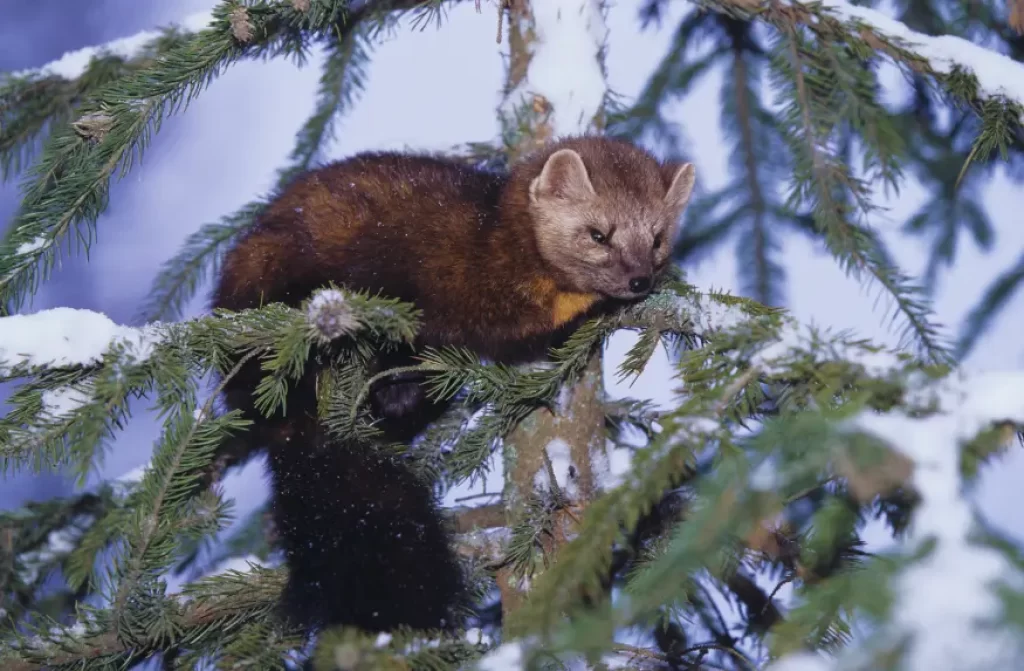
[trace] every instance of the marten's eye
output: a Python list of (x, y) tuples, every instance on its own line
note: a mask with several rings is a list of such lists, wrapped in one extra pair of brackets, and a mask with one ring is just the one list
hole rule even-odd
[(654, 238), (653, 244), (653, 248), (657, 250), (661, 247), (662, 241), (662, 234), (658, 233)]
[(590, 234), (593, 240), (599, 244), (605, 244), (608, 238), (600, 231), (595, 228), (590, 228)]

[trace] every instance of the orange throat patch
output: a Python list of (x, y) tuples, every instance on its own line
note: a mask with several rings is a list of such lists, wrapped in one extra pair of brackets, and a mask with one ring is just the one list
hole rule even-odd
[(599, 300), (599, 295), (595, 294), (573, 293), (558, 292), (555, 297), (552, 313), (552, 320), (556, 327), (563, 325), (587, 311)]
[(550, 307), (550, 314), (553, 327), (557, 328), (569, 322), (584, 313), (600, 300), (600, 294), (590, 293), (564, 292), (557, 289), (554, 280), (545, 277), (535, 280), (531, 288), (538, 303)]

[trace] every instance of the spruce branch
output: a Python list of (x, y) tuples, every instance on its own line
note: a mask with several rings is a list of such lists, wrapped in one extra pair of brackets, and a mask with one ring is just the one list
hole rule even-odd
[(57, 598), (50, 598), (50, 608), (34, 603), (34, 598), (49, 577), (58, 569), (67, 576), (76, 546), (96, 519), (103, 517), (118, 504), (109, 487), (67, 497), (29, 503), (17, 509), (0, 513), (0, 608), (4, 613), (0, 620), (0, 632), (9, 624), (20, 621), (31, 609), (56, 618), (90, 593), (88, 588), (72, 584), (70, 590), (61, 590)]
[(300, 173), (314, 166), (323, 158), (326, 144), (334, 138), (336, 120), (352, 108), (365, 87), (370, 50), (372, 46), (367, 36), (368, 30), (372, 28), (364, 14), (350, 17), (343, 31), (339, 28), (324, 40), (327, 53), (319, 83), (316, 106), (313, 113), (298, 132), (295, 146), (289, 157), (290, 165), (278, 173), (278, 185), (282, 187), (290, 182)]
[[(172, 559), (173, 546), (153, 548), (171, 539), (161, 536), (171, 530), (162, 527), (167, 520), (182, 519), (189, 515), (194, 482), (211, 460), (222, 435), (242, 427), (246, 424), (240, 421), (236, 411), (212, 419), (213, 406), (224, 387), (248, 361), (260, 354), (260, 350), (251, 350), (228, 372), (203, 406), (196, 409), (194, 390), (188, 389), (178, 393), (164, 388), (160, 403), (174, 414), (167, 421), (167, 433), (162, 445), (155, 451), (152, 463), (142, 480), (135, 514), (139, 516), (137, 530), (126, 538), (130, 553), (125, 569), (117, 571), (120, 578), (113, 606), (120, 616), (142, 576), (143, 568), (148, 573), (155, 570), (161, 572), (169, 566)], [(164, 509), (165, 502), (173, 506), (185, 506), (169, 512)], [(156, 561), (147, 556), (153, 550), (163, 561)], [(220, 531), (219, 519), (213, 527)]]
[[(877, 85), (869, 67), (884, 57), (915, 74), (915, 81), (957, 99), (980, 120), (967, 162), (981, 160), (997, 149), (1003, 152), (1022, 136), (1021, 121), (1024, 97), (1019, 84), (1024, 78), (1020, 64), (964, 40), (947, 36), (934, 37), (914, 31), (876, 11), (834, 0), (822, 4), (735, 2), (703, 1), (702, 6), (736, 19), (738, 26), (749, 20), (764, 21), (785, 35), (794, 35), (796, 29), (815, 40), (800, 67), (811, 64), (823, 75), (807, 74), (829, 85), (823, 91), (811, 86), (811, 96), (827, 98), (814, 108), (813, 121), (822, 150), (840, 134), (856, 133), (865, 145), (865, 165), (888, 184), (895, 185), (899, 178), (900, 134), (887, 114), (877, 103)], [(875, 233), (846, 216), (847, 233), (826, 241), (834, 253), (855, 254), (844, 262), (849, 270), (869, 277), (895, 298), (896, 313), (920, 342), (926, 356), (944, 361), (949, 355), (936, 327), (928, 321), (926, 297), (889, 263)], [(848, 162), (837, 155), (826, 173), (817, 170), (812, 179), (819, 182), (815, 199), (862, 210), (869, 205), (866, 195), (845, 166), (838, 174), (830, 169)], [(713, 224), (700, 225), (701, 218), (682, 237), (677, 255), (694, 256), (701, 247), (724, 238), (740, 221), (759, 209), (742, 206), (714, 218)], [(817, 238), (823, 229), (820, 220), (811, 228), (789, 207), (771, 207), (781, 223)], [(695, 199), (690, 215), (719, 207), (728, 196), (725, 192)], [(760, 237), (753, 235), (740, 238), (743, 252), (752, 254)], [(656, 73), (649, 85), (665, 91), (665, 75)], [(690, 17), (679, 29), (696, 30), (696, 18)], [(679, 68), (681, 62), (673, 56), (662, 66)], [(835, 223), (844, 217), (831, 209), (826, 214)], [(747, 269), (767, 268), (761, 263), (743, 263)], [(749, 185), (735, 191), (749, 200)], [(818, 63), (806, 59), (813, 55), (821, 55)], [(802, 123), (804, 137), (810, 124)], [(709, 61), (723, 56), (716, 51)], [(846, 125), (846, 131), (830, 124)], [(824, 213), (816, 206), (816, 218)], [(639, 106), (636, 118), (644, 117)]]
[(618, 438), (626, 426), (632, 426), (639, 429), (650, 441), (658, 431), (657, 421), (661, 414), (649, 400), (623, 398), (613, 402), (605, 402), (606, 421), (609, 431), (609, 438), (614, 440)]
[(957, 359), (962, 360), (971, 352), (990, 324), (1009, 301), (1015, 291), (1024, 281), (1024, 256), (1021, 256), (995, 279), (964, 320), (956, 347)]
[(661, 333), (656, 329), (641, 330), (640, 336), (636, 343), (626, 354), (618, 368), (617, 374), (621, 382), (631, 377), (635, 380), (643, 372), (650, 358), (655, 352), (658, 346), (662, 344)]
[(930, 306), (925, 296), (899, 271), (878, 255), (874, 237), (852, 219), (858, 214), (865, 215), (872, 211), (866, 182), (853, 176), (846, 165), (829, 149), (835, 96), (842, 93), (836, 85), (840, 82), (821, 53), (832, 47), (818, 43), (815, 49), (792, 25), (783, 28), (773, 60), (775, 78), (783, 89), (791, 91), (784, 115), (791, 152), (796, 159), (796, 173), (790, 199), (794, 203), (807, 202), (812, 208), (814, 219), (828, 249), (847, 272), (860, 279), (867, 275), (879, 284), (893, 298), (896, 314), (902, 314), (907, 323), (906, 333), (915, 335), (925, 359), (937, 362), (949, 361), (951, 356), (937, 326), (930, 322)]
[(443, 669), (466, 668), (490, 647), (488, 643), (465, 636), (458, 636), (436, 632), (423, 632), (401, 631), (383, 636), (376, 636), (344, 628), (326, 630), (322, 635), (312, 660), (313, 666), (316, 670), (353, 669), (387, 669), (417, 671), (439, 671)]
[(777, 304), (777, 282), (783, 269), (768, 256), (772, 245), (766, 225), (766, 204), (757, 169), (758, 163), (754, 142), (753, 113), (754, 97), (751, 90), (751, 79), (743, 46), (733, 41), (733, 69), (732, 76), (734, 89), (736, 120), (739, 124), (741, 140), (740, 145), (743, 156), (743, 164), (747, 186), (750, 194), (750, 211), (752, 235), (741, 238), (751, 241), (748, 259), (754, 263), (744, 263), (740, 267), (754, 268), (751, 296), (764, 304)]
[[(19, 635), (0, 660), (6, 670), (23, 671), (86, 664), (104, 665), (127, 664), (144, 660), (162, 650), (167, 639), (166, 632), (174, 631), (181, 644), (213, 653), (218, 643), (250, 622), (271, 615), (276, 607), (284, 581), (283, 571), (253, 568), (248, 574), (232, 572), (198, 581), (187, 586), (181, 594), (161, 597), (157, 603), (166, 618), (164, 627), (147, 631), (133, 640), (127, 640), (116, 631), (102, 629), (102, 612), (94, 612), (97, 623), (87, 628), (84, 635), (74, 628), (59, 627), (54, 630), (34, 632), (35, 638)], [(301, 644), (301, 640), (293, 634), (290, 639), (277, 640), (274, 647), (282, 653)]]
[[(706, 501), (728, 501), (731, 494), (717, 487), (736, 480), (741, 460), (729, 428), (734, 415), (748, 416), (746, 397), (750, 389), (773, 384), (772, 379), (788, 380), (789, 393), (805, 399), (834, 396), (836, 365), (857, 357), (852, 354), (866, 345), (837, 338), (822, 342), (812, 338), (805, 347), (787, 333), (786, 321), (772, 323), (769, 316), (762, 331), (752, 330), (749, 323), (738, 322), (710, 334), (705, 348), (689, 353), (680, 365), (689, 398), (676, 410), (659, 418), (662, 429), (648, 445), (635, 453), (631, 478), (593, 503), (575, 540), (563, 549), (558, 562), (547, 570), (535, 584), (533, 604), (526, 616), (543, 628), (553, 623), (550, 619), (599, 588), (611, 547), (622, 539), (623, 530), (630, 530), (674, 480), (696, 469), (696, 455), (707, 445), (715, 445), (718, 457), (714, 468), (697, 482), (698, 491), (706, 491)], [(647, 594), (657, 601), (666, 598), (664, 571), (636, 584), (636, 595)], [(712, 515), (715, 528), (743, 535), (738, 509), (723, 517)], [(746, 519), (770, 517), (764, 500), (751, 502)], [(867, 369), (848, 364), (865, 390), (873, 388), (864, 379)], [(811, 478), (826, 462), (804, 462), (801, 467)], [(686, 528), (711, 530), (709, 518), (701, 525), (689, 514)], [(891, 373), (886, 371), (876, 387), (878, 396), (888, 396), (884, 381)], [(710, 552), (722, 551), (719, 542), (700, 536)], [(643, 602), (632, 599), (631, 612), (638, 618), (645, 609)], [(691, 567), (717, 565), (711, 556), (704, 556)], [(707, 479), (724, 478), (713, 490), (702, 490)], [(831, 370), (826, 380), (813, 371)], [(766, 439), (776, 445), (783, 441), (774, 436)], [(732, 357), (721, 357), (723, 351), (733, 351)], [(738, 349), (738, 338), (747, 344)], [(784, 444), (803, 445), (798, 440)], [(910, 361), (905, 366), (918, 366)]]
[[(693, 465), (693, 458), (699, 449), (698, 445), (716, 442), (719, 438), (714, 428), (706, 431), (695, 423), (691, 429), (671, 431), (673, 445), (668, 450), (662, 447), (664, 440), (656, 441), (636, 454), (633, 460), (634, 475), (630, 482), (604, 495), (592, 504), (575, 539), (562, 549), (558, 561), (541, 576), (533, 587), (531, 601), (522, 614), (524, 624), (528, 621), (545, 628), (554, 625), (554, 618), (575, 604), (578, 599), (598, 597), (602, 579), (611, 559), (611, 548), (623, 538), (623, 528), (632, 529), (640, 517), (648, 510), (678, 475)], [(676, 426), (666, 426), (665, 436)]]
[(684, 152), (686, 145), (682, 129), (665, 119), (661, 113), (662, 104), (673, 95), (686, 90), (711, 69), (722, 52), (691, 62), (677, 56), (686, 51), (688, 45), (697, 43), (699, 38), (711, 32), (713, 22), (707, 13), (694, 11), (678, 25), (672, 39), (671, 55), (662, 60), (648, 79), (644, 87), (632, 104), (610, 113), (606, 132), (611, 135), (620, 136), (636, 141), (647, 139), (663, 147), (673, 154)]
[[(611, 332), (612, 324), (608, 320), (596, 319), (586, 323), (561, 346), (551, 352), (549, 365), (513, 367), (493, 364), (484, 365), (469, 351), (459, 348), (427, 349), (418, 358), (422, 363), (408, 368), (381, 372), (375, 378), (380, 379), (398, 372), (423, 372), (428, 374), (425, 384), (431, 397), (438, 400), (460, 397), (459, 407), (479, 409), (473, 428), (466, 428), (470, 417), (454, 415), (439, 424), (421, 447), (427, 452), (438, 450), (441, 445), (452, 444), (451, 452), (443, 457), (447, 481), (458, 483), (479, 473), (497, 444), (533, 412), (551, 408), (562, 390), (578, 381), (588, 366), (590, 355)], [(351, 431), (352, 421), (361, 411), (361, 405), (374, 379), (359, 382), (357, 388), (346, 392), (337, 390), (325, 421), (332, 430)], [(350, 382), (360, 379), (357, 374), (347, 377)]]
[(458, 434), (458, 439), (445, 461), (449, 480), (457, 483), (469, 479), (482, 472), (486, 466), (491, 455), (497, 447), (502, 436), (507, 435), (511, 430), (513, 423), (522, 419), (515, 415), (503, 415), (491, 410), (485, 410), (479, 417), (475, 425)]
[(55, 258), (54, 253), (69, 232), (75, 230), (87, 250), (91, 242), (96, 219), (105, 207), (110, 179), (119, 167), (122, 177), (141, 156), (153, 132), (157, 131), (165, 115), (185, 108), (225, 67), (242, 58), (302, 55), (314, 36), (331, 32), (346, 10), (341, 0), (317, 4), (317, 11), (298, 12), (289, 5), (261, 2), (245, 8), (252, 27), (251, 39), (241, 43), (232, 30), (232, 16), (238, 5), (232, 0), (227, 0), (213, 11), (210, 27), (187, 38), (149, 64), (110, 82), (77, 109), (82, 116), (100, 113), (109, 118), (109, 129), (101, 141), (84, 138), (73, 127), (57, 128), (48, 139), (39, 160), (29, 174), (32, 181), (26, 188), (22, 205), (0, 255), (0, 298), (9, 311), (17, 309), (39, 281), (47, 276)]
[(64, 53), (60, 58), (35, 68), (0, 74), (9, 81), (14, 80), (40, 81), (49, 78), (58, 78), (73, 82), (86, 75), (87, 71), (99, 61), (112, 57), (128, 63), (143, 61), (156, 56), (161, 51), (161, 41), (174, 42), (174, 38), (190, 34), (208, 27), (213, 17), (211, 12), (204, 11), (191, 14), (165, 28), (141, 31), (132, 35), (115, 39), (103, 44), (81, 48)]
[[(355, 106), (365, 86), (372, 41), (382, 26), (404, 13), (430, 11), (433, 5), (412, 0), (366, 3), (349, 11), (343, 18), (322, 31), (318, 38), (326, 52), (314, 112), (298, 131), (288, 165), (278, 171), (276, 183), (271, 195), (248, 203), (218, 223), (207, 224), (188, 237), (182, 249), (165, 263), (157, 276), (139, 318), (145, 321), (176, 318), (207, 277), (216, 275), (223, 255), (236, 238), (250, 227), (272, 198), (304, 172), (315, 167), (324, 159), (326, 147), (335, 134), (337, 120)], [(305, 13), (314, 7), (295, 6), (296, 12)], [(316, 11), (324, 11), (317, 5)]]
[(969, 111), (953, 110), (958, 116), (948, 130), (931, 128), (921, 123), (914, 111), (910, 110), (900, 115), (900, 126), (908, 137), (909, 155), (913, 161), (921, 166), (917, 171), (918, 178), (926, 184), (930, 197), (903, 225), (903, 231), (918, 235), (933, 231), (933, 245), (924, 275), (926, 287), (933, 288), (942, 265), (952, 265), (958, 250), (960, 237), (964, 233), (973, 238), (979, 249), (987, 251), (991, 248), (995, 235), (992, 222), (981, 202), (982, 195), (976, 187), (982, 174), (978, 170), (968, 174), (965, 182), (961, 182), (965, 158), (970, 152), (969, 148), (975, 141), (980, 121)]
[(848, 44), (857, 54), (878, 53), (956, 93), (969, 87), (979, 98), (993, 100), (1016, 112), (1017, 124), (1021, 123), (1021, 115), (1024, 111), (1024, 91), (1019, 83), (1024, 80), (1024, 64), (964, 39), (946, 35), (932, 36), (914, 31), (874, 9), (850, 4), (842, 0), (828, 0), (817, 3), (788, 2), (784, 3), (741, 0), (701, 0), (702, 7), (740, 18), (765, 20), (781, 30), (799, 25), (813, 31), (818, 37)]
[[(118, 554), (111, 572), (117, 585), (109, 608), (90, 619), (101, 629), (114, 632), (131, 659), (140, 659), (167, 637), (167, 620), (172, 603), (164, 597), (160, 576), (201, 540), (220, 530), (231, 513), (215, 492), (197, 492), (197, 486), (224, 436), (245, 427), (235, 412), (213, 417), (212, 410), (219, 388), (199, 407), (197, 381), (210, 371), (223, 373), (225, 381), (247, 361), (260, 356), (270, 378), (291, 377), (300, 373), (310, 348), (353, 333), (324, 328), (323, 311), (347, 309), (349, 324), (377, 337), (405, 342), (415, 334), (415, 309), (397, 302), (328, 288), (314, 295), (300, 311), (277, 305), (236, 314), (219, 314), (164, 327), (144, 358), (145, 375), (128, 375), (129, 384), (148, 384), (157, 392), (156, 407), (166, 419), (164, 432), (152, 462), (126, 501), (95, 521), (72, 554), (72, 583), (83, 586), (99, 551), (112, 545)], [(43, 352), (19, 351), (13, 370), (16, 374), (41, 373), (44, 377), (74, 372), (79, 377), (110, 372), (122, 375), (137, 359), (125, 356), (124, 341), (144, 330), (120, 327), (98, 354), (84, 357), (79, 368), (50, 369), (44, 342)], [(45, 322), (48, 314), (2, 318), (20, 323)], [(32, 397), (27, 396), (14, 402), (29, 405)], [(80, 400), (83, 406), (95, 403), (95, 397)], [(272, 413), (275, 398), (263, 404)], [(36, 401), (27, 411), (41, 412)], [(0, 350), (10, 346), (0, 337)], [(96, 319), (86, 312), (80, 319)]]
[(1024, 67), (1021, 63), (967, 40), (947, 35), (933, 36), (917, 32), (873, 9), (849, 4), (844, 0), (828, 0), (822, 3), (752, 3), (730, 0), (707, 0), (701, 5), (742, 18), (762, 18), (785, 34), (799, 25), (811, 31), (822, 43), (843, 42), (859, 60), (868, 61), (883, 55), (928, 83), (936, 90), (951, 95), (973, 110), (984, 123), (960, 174), (972, 160), (986, 158), (996, 148), (1003, 152), (1015, 138), (1020, 138), (1024, 123)]
[[(505, 581), (536, 565), (534, 548), (543, 547), (546, 568), (536, 581), (522, 616), (538, 626), (547, 627), (544, 617), (557, 615), (602, 589), (613, 548), (635, 528), (640, 517), (682, 478), (697, 494), (676, 534), (690, 539), (700, 528), (711, 536), (668, 544), (637, 565), (627, 584), (635, 612), (610, 611), (619, 624), (633, 624), (644, 614), (684, 595), (664, 575), (690, 576), (705, 568), (743, 595), (735, 569), (753, 551), (768, 548), (759, 524), (827, 471), (829, 460), (839, 455), (840, 470), (859, 492), (878, 478), (861, 466), (857, 451), (806, 453), (807, 436), (821, 437), (820, 424), (797, 424), (798, 432), (767, 431), (755, 453), (784, 446), (783, 458), (798, 464), (771, 501), (737, 486), (758, 462), (746, 463), (747, 446), (732, 435), (738, 419), (755, 416), (767, 392), (780, 409), (829, 408), (848, 403), (880, 408), (898, 397), (907, 372), (921, 368), (907, 357), (892, 357), (902, 369), (877, 372), (878, 348), (846, 338), (795, 337), (791, 318), (747, 300), (713, 293), (702, 294), (670, 277), (650, 298), (607, 319), (591, 322), (557, 352), (548, 368), (489, 370), (463, 352), (440, 350), (431, 354), (450, 378), (441, 391), (467, 386), (467, 394), (490, 401), (498, 417), (558, 392), (560, 379), (587, 372), (588, 352), (616, 327), (644, 328), (654, 333), (679, 333), (704, 345), (686, 353), (679, 363), (688, 398), (679, 410), (657, 418), (661, 428), (635, 456), (632, 473), (580, 515), (547, 454), (547, 482), (553, 484), (539, 518), (516, 517), (507, 566), (499, 562), (507, 532), (502, 518), (483, 511), (456, 511), (455, 528), (468, 530), (460, 552), (492, 563)], [(216, 498), (194, 500), (190, 481), (212, 457), (193, 422), (195, 387), (182, 378), (159, 381), (161, 405), (169, 419), (164, 444), (120, 524), (129, 531), (129, 558), (136, 557), (123, 588), (131, 592), (126, 609), (100, 611), (89, 620), (96, 632), (83, 645), (115, 630), (119, 647), (109, 653), (115, 661), (140, 660), (165, 646), (158, 637), (179, 613), (154, 579), (187, 544), (183, 540), (211, 533), (227, 511), (217, 509)], [(385, 300), (343, 293), (332, 287), (313, 297), (301, 311), (275, 306), (233, 315), (221, 314), (173, 326), (188, 332), (201, 357), (197, 366), (236, 364), (240, 353), (268, 352), (266, 372), (289, 371), (306, 355), (296, 345), (301, 334), (313, 344), (323, 341), (316, 311), (340, 301), (363, 330), (406, 342), (414, 335), (413, 312), (398, 317)], [(273, 663), (299, 642), (258, 615), (242, 615), (221, 631), (174, 643), (190, 661), (208, 655)], [(563, 642), (570, 647), (602, 648), (611, 638), (594, 639), (596, 629), (575, 629)], [(809, 544), (819, 557), (842, 528), (818, 515), (814, 525), (826, 530)], [(816, 638), (823, 646), (842, 639), (843, 619), (837, 619)], [(714, 446), (713, 468), (702, 468), (697, 455)], [(156, 505), (164, 512), (155, 528), (146, 511)], [(810, 591), (819, 588), (802, 572), (798, 575)], [(486, 525), (499, 524), (497, 532), (480, 530), (480, 516)], [(607, 406), (598, 403), (599, 418), (606, 422)], [(157, 345), (149, 360), (159, 359), (163, 343)], [(22, 647), (14, 646), (15, 659), (23, 663)], [(508, 397), (496, 389), (511, 381)], [(270, 636), (272, 644), (257, 647), (256, 641)], [(175, 630), (192, 637), (186, 622)], [(779, 426), (791, 426), (789, 416)]]
[(209, 11), (188, 16), (178, 25), (155, 31), (146, 31), (102, 45), (69, 52), (57, 60), (37, 69), (0, 74), (0, 180), (6, 181), (23, 169), (35, 154), (37, 140), (42, 132), (71, 123), (88, 139), (100, 140), (103, 133), (96, 133), (98, 120), (101, 126), (109, 126), (111, 119), (102, 113), (85, 114), (72, 123), (77, 107), (115, 80), (148, 65), (170, 50), (179, 46), (190, 33), (205, 27), (212, 20)]
[(139, 321), (171, 320), (180, 317), (183, 309), (207, 277), (218, 274), (223, 254), (236, 237), (248, 228), (265, 205), (261, 200), (244, 205), (239, 211), (225, 218), (222, 222), (206, 224), (187, 237), (180, 251), (163, 265), (154, 280), (152, 288), (140, 312)]
[[(398, 301), (329, 289), (314, 295), (303, 309), (290, 309), (278, 304), (240, 313), (221, 313), (180, 323), (133, 327), (117, 326), (103, 316), (89, 311), (58, 309), (0, 318), (0, 364), (4, 369), (3, 381), (34, 377), (11, 396), (11, 411), (0, 420), (0, 454), (5, 468), (25, 466), (50, 467), (71, 461), (82, 478), (90, 470), (97, 446), (127, 419), (127, 400), (157, 391), (159, 405), (166, 394), (184, 403), (184, 380), (230, 369), (235, 357), (257, 353), (269, 375), (259, 389), (259, 408), (272, 413), (282, 404), (289, 380), (301, 373), (309, 351), (330, 341), (307, 307), (328, 298), (342, 304), (353, 324), (372, 337), (386, 341), (409, 342), (417, 328), (418, 311)], [(62, 343), (74, 356), (67, 356), (52, 349), (50, 341), (31, 337), (40, 329), (48, 329), (56, 321), (62, 325), (58, 333), (69, 333), (68, 343)], [(87, 338), (88, 348), (76, 348), (74, 338)], [(348, 334), (332, 331), (335, 338)], [(53, 396), (55, 386), (62, 396)]]

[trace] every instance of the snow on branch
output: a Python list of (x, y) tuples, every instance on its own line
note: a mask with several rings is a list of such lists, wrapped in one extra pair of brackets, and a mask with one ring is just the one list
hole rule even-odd
[(778, 27), (804, 25), (825, 41), (843, 40), (857, 43), (885, 54), (897, 62), (919, 72), (944, 78), (968, 75), (977, 87), (969, 92), (988, 100), (1000, 100), (1012, 106), (1018, 119), (1024, 124), (1024, 64), (955, 36), (930, 36), (918, 32), (877, 10), (851, 4), (845, 0), (819, 0), (810, 4), (792, 0), (788, 4), (763, 2), (759, 0), (696, 0), (701, 7), (744, 18), (760, 18)]
[(0, 367), (7, 368), (53, 366), (86, 366), (100, 363), (104, 354), (119, 343), (126, 344), (136, 359), (145, 359), (162, 337), (164, 330), (158, 325), (139, 327), (129, 327), (116, 324), (103, 314), (88, 310), (61, 307), (45, 310), (32, 314), (0, 317)]
[[(1011, 630), (991, 625), (1005, 620), (1000, 591), (1006, 589), (1018, 599), (1022, 585), (1021, 574), (998, 550), (972, 542), (976, 526), (970, 503), (962, 494), (961, 449), (985, 431), (1000, 426), (1024, 425), (1024, 371), (970, 375), (959, 373), (922, 386), (912, 393), (912, 405), (925, 407), (936, 403), (936, 413), (923, 416), (894, 412), (883, 414), (865, 413), (850, 422), (850, 428), (875, 435), (913, 459), (915, 465), (912, 483), (922, 501), (914, 512), (904, 552), (908, 558), (931, 542), (936, 545), (920, 559), (912, 562), (895, 577), (891, 633), (879, 636), (868, 645), (892, 650), (902, 645), (901, 637), (911, 636), (902, 667), (914, 671), (940, 668), (947, 669), (1015, 668), (1019, 656), (1019, 642)], [(770, 667), (770, 671), (823, 671), (837, 667), (813, 652), (785, 657)], [(1008, 429), (1003, 437), (1007, 439), (1014, 434)]]
[[(145, 52), (148, 46), (163, 35), (163, 31), (153, 30), (147, 30), (102, 44), (67, 52), (59, 58), (38, 68), (14, 72), (9, 75), (15, 78), (26, 78), (34, 76), (58, 76), (70, 80), (77, 79), (83, 75), (92, 59), (106, 55), (117, 55), (129, 60)], [(188, 15), (174, 26), (188, 32), (194, 32), (206, 28), (212, 20), (212, 12), (206, 11)]]
[(874, 9), (853, 5), (844, 0), (821, 0), (821, 4), (844, 21), (855, 24), (861, 33), (866, 30), (889, 42), (899, 42), (900, 46), (927, 61), (934, 72), (948, 76), (957, 68), (971, 73), (977, 79), (979, 95), (986, 98), (1003, 97), (1024, 109), (1024, 64), (962, 38), (948, 35), (930, 36), (912, 30), (902, 23)]
[[(163, 40), (145, 42), (155, 32), (120, 44), (123, 51), (148, 55), (91, 92), (70, 91), (77, 104), (60, 104), (58, 114), (25, 120), (26, 128), (39, 129), (39, 122), (58, 120), (44, 142), (31, 184), (26, 186), (21, 206), (0, 249), (0, 300), (17, 310), (52, 270), (61, 240), (84, 226), (92, 232), (109, 196), (110, 183), (115, 173), (126, 174), (142, 159), (148, 139), (168, 115), (181, 113), (228, 64), (241, 58), (254, 59), (304, 51), (318, 38), (335, 30), (343, 0), (320, 0), (317, 11), (300, 13), (289, 3), (263, 3), (259, 12), (249, 12), (245, 32), (251, 36), (243, 41), (238, 24), (232, 21), (234, 2), (224, 2), (205, 17), (185, 20), (190, 27), (208, 22), (207, 28), (180, 36), (165, 34)], [(23, 108), (10, 102), (36, 93), (41, 81), (3, 78), (0, 82), (0, 106), (16, 114)], [(39, 135), (37, 130), (16, 139), (15, 152), (0, 152), (0, 178), (11, 164), (17, 166), (32, 152), (28, 140)], [(84, 51), (43, 68), (66, 75), (76, 73), (96, 52)], [(78, 121), (66, 123), (73, 115)]]
[[(602, 60), (608, 31), (605, 23), (602, 0), (545, 0), (541, 2), (522, 3), (523, 7), (509, 9), (510, 20), (515, 23), (512, 29), (529, 38), (527, 47), (529, 62), (521, 79), (513, 82), (514, 87), (506, 96), (500, 108), (506, 123), (516, 123), (520, 116), (517, 110), (526, 109), (543, 117), (533, 130), (539, 141), (587, 131), (600, 116), (607, 94), (607, 84)], [(572, 71), (572, 78), (565, 77), (566, 71)]]
[[(533, 93), (543, 96), (552, 106), (554, 113), (552, 128), (556, 137), (585, 130), (599, 113), (607, 90), (607, 85), (600, 59), (607, 31), (599, 0), (547, 0), (532, 3), (535, 35), (534, 47), (529, 79)], [(565, 71), (566, 63), (574, 63), (572, 79), (567, 82)]]
[[(913, 633), (913, 642), (907, 660), (912, 671), (937, 668), (962, 669), (1012, 667), (1019, 644), (1005, 632), (985, 625), (986, 621), (998, 621), (1002, 605), (996, 591), (999, 585), (1021, 577), (997, 550), (975, 545), (968, 541), (975, 525), (971, 507), (961, 492), (960, 447), (994, 425), (1002, 423), (1024, 424), (1024, 372), (1005, 372), (948, 378), (926, 392), (939, 401), (940, 412), (924, 419), (895, 414), (862, 416), (856, 423), (911, 456), (916, 463), (913, 482), (922, 498), (908, 539), (914, 547), (933, 539), (938, 544), (927, 558), (911, 566), (898, 578), (894, 622), (900, 629)], [(960, 644), (970, 639), (970, 647)]]

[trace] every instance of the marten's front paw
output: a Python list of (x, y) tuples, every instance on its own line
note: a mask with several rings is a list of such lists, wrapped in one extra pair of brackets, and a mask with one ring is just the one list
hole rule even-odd
[(423, 383), (418, 381), (389, 381), (381, 382), (371, 390), (370, 403), (372, 414), (377, 421), (376, 425), (384, 434), (386, 440), (402, 443), (409, 443), (429, 425), (442, 415), (447, 405), (445, 402), (436, 402), (429, 398)]
[(427, 400), (425, 391), (419, 382), (397, 382), (383, 381), (373, 388), (371, 396), (371, 405), (374, 417), (384, 420), (399, 421), (419, 411)]

